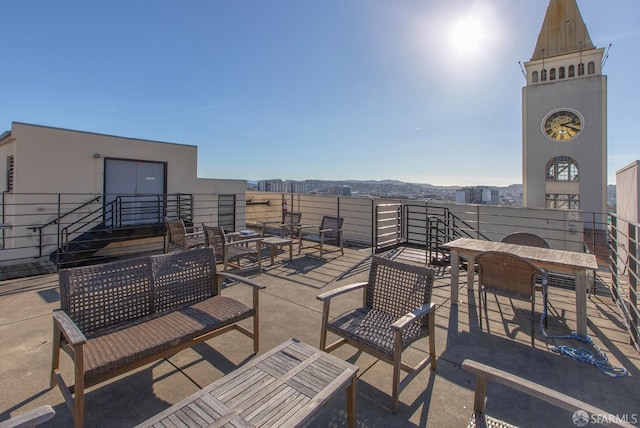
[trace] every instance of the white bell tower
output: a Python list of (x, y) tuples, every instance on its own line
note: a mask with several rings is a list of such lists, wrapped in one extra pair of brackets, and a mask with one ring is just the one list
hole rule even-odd
[(607, 77), (602, 74), (603, 48), (596, 48), (592, 42), (575, 0), (550, 0), (532, 57), (524, 64), (526, 72), (526, 85), (523, 90), (523, 206), (528, 207), (554, 208), (602, 213), (606, 212), (607, 160)]

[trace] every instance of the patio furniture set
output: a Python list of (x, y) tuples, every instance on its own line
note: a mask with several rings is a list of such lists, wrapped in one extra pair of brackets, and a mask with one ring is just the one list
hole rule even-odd
[[(78, 426), (82, 426), (84, 413), (84, 389), (233, 329), (238, 330), (253, 340), (255, 354), (259, 349), (259, 290), (266, 288), (256, 281), (216, 270), (215, 254), (222, 253), (225, 270), (231, 260), (251, 251), (259, 257), (262, 238), (246, 237), (226, 238), (222, 229), (203, 225), (207, 247), (168, 254), (60, 270), (61, 309), (54, 311), (54, 343), (50, 386), (59, 386)], [(393, 366), (391, 412), (397, 412), (400, 392), (426, 365), (436, 370), (435, 331), (436, 306), (431, 300), (435, 274), (433, 269), (400, 262), (372, 255), (368, 281), (344, 286), (316, 296), (323, 304), (319, 349), (292, 339), (271, 350), (145, 422), (143, 426), (205, 426), (231, 424), (235, 426), (297, 426), (308, 423), (338, 392), (346, 391), (348, 426), (355, 427), (357, 367), (327, 353), (347, 343)], [(459, 256), (463, 253), (479, 263), (479, 293), (494, 292), (532, 301), (532, 316), (535, 308), (535, 277), (543, 272), (535, 264), (548, 265), (550, 256), (543, 252), (531, 253), (526, 246), (503, 243), (487, 252), (476, 240), (458, 240), (448, 244), (452, 253), (452, 301), (456, 304)], [(487, 379), (497, 380), (561, 406), (568, 399), (573, 407), (577, 401), (531, 385), (525, 381), (474, 362), (465, 362), (464, 368), (477, 375), (473, 422), (483, 413)], [(225, 279), (248, 285), (254, 290), (252, 306), (221, 295), (221, 284)], [(336, 316), (331, 314), (331, 300), (357, 290), (363, 293), (363, 305)], [(413, 367), (402, 361), (402, 353), (416, 341), (428, 337), (429, 354)], [(594, 267), (587, 262), (558, 258), (560, 253), (554, 253), (553, 264), (576, 273), (576, 294), (585, 270)], [(69, 354), (74, 362), (75, 385), (68, 387), (58, 369), (61, 350)], [(342, 243), (340, 221), (330, 217), (319, 229), (321, 252), (325, 238), (330, 237)], [(280, 223), (281, 230), (295, 235), (295, 225)], [(242, 327), (239, 322), (253, 317), (253, 330)], [(338, 340), (327, 346), (327, 333), (338, 336)], [(298, 225), (297, 233), (300, 238), (304, 228)], [(409, 372), (401, 382), (401, 371)]]
[[(259, 272), (262, 272), (262, 259), (261, 250), (264, 245), (270, 249), (270, 265), (274, 264), (275, 255), (278, 249), (289, 246), (289, 261), (293, 259), (293, 244), (294, 238), (298, 243), (298, 255), (305, 248), (317, 248), (321, 259), (326, 253), (339, 251), (344, 256), (344, 251), (342, 233), (343, 218), (334, 216), (323, 216), (320, 226), (300, 224), (302, 214), (298, 212), (288, 212), (283, 215), (283, 222), (262, 222), (262, 235), (250, 230), (227, 233), (221, 226), (211, 226), (203, 223), (201, 231), (194, 228), (188, 229), (182, 219), (165, 219), (166, 231), (164, 250), (165, 254), (174, 249), (184, 251), (193, 248), (204, 247), (213, 247), (217, 256), (223, 263), (225, 272), (229, 266), (236, 269), (241, 269), (241, 258), (254, 258), (258, 261)], [(327, 249), (327, 245), (336, 246), (334, 250)], [(276, 236), (267, 236), (267, 233), (276, 233)], [(250, 244), (255, 244), (252, 249)], [(309, 246), (309, 242), (315, 243)]]

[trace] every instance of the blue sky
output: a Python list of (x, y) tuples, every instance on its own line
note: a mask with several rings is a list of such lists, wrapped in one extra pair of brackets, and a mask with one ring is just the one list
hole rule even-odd
[[(544, 0), (232, 0), (134, 0), (87, 1), (8, 0), (0, 2), (0, 41), (3, 57), (0, 75), (0, 132), (9, 130), (13, 121), (198, 146), (198, 173), (199, 177), (253, 179), (390, 179), (441, 185), (505, 185), (522, 182), (521, 89), (525, 84), (518, 62), (530, 60), (548, 3)], [(608, 75), (608, 154), (609, 183), (615, 183), (615, 171), (640, 157), (640, 140), (633, 128), (640, 118), (640, 0), (578, 0), (578, 4), (594, 44), (601, 48), (613, 44), (603, 72)]]

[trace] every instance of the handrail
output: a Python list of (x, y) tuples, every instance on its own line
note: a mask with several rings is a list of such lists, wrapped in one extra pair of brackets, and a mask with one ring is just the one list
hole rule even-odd
[[(113, 207), (120, 197), (120, 196), (117, 197), (106, 205), (99, 208), (89, 213), (78, 219), (74, 222), (61, 229), (60, 234), (62, 242), (59, 242), (58, 248), (63, 248), (64, 251), (68, 250), (69, 239), (69, 235), (78, 231), (88, 224), (94, 224), (99, 218), (103, 218), (103, 209), (105, 213), (108, 207), (112, 207), (112, 213), (113, 211)], [(94, 216), (92, 219), (87, 221), (80, 225), (80, 223), (92, 216)], [(69, 229), (73, 226), (78, 226), (71, 230)], [(99, 216), (95, 216), (94, 215), (99, 212)], [(113, 223), (112, 226), (113, 229)]]
[(99, 195), (85, 202), (72, 210), (60, 215), (55, 219), (44, 225), (40, 226), (35, 226), (28, 228), (35, 232), (38, 228), (41, 230), (46, 227), (53, 224), (57, 224), (61, 219), (79, 210), (92, 203), (99, 201), (102, 197), (102, 195)]
[[(50, 225), (57, 224), (59, 225), (61, 219), (87, 206), (92, 203), (99, 201), (102, 197), (102, 195), (99, 195), (83, 203), (79, 206), (61, 215), (58, 215), (58, 217), (46, 224), (41, 226), (35, 226), (27, 228), (35, 232), (38, 231), (39, 237), (39, 243), (38, 247), (39, 249), (38, 253), (40, 258), (42, 255), (42, 249), (43, 245), (42, 240), (42, 232), (44, 228)], [(58, 193), (58, 200), (60, 196)], [(58, 208), (58, 212), (60, 211)], [(59, 237), (59, 231), (58, 234)]]
[[(31, 231), (39, 231), (38, 257), (42, 257), (43, 245), (43, 229), (54, 224), (58, 225), (57, 238), (57, 254), (69, 251), (70, 237), (76, 233), (88, 230), (88, 226), (96, 225), (99, 223), (107, 225), (112, 229), (122, 227), (124, 219), (123, 212), (127, 207), (122, 202), (128, 198), (153, 197), (157, 200), (152, 211), (157, 214), (159, 224), (169, 211), (174, 212), (180, 217), (188, 221), (193, 221), (193, 194), (178, 193), (173, 195), (173, 203), (170, 199), (170, 195), (164, 194), (152, 194), (118, 195), (111, 201), (98, 207), (90, 212), (84, 213), (78, 218), (64, 227), (60, 227), (62, 223), (61, 219), (73, 213), (77, 213), (83, 208), (102, 199), (106, 199), (106, 195), (101, 195), (94, 197), (51, 221), (43, 225), (30, 227)], [(134, 208), (135, 212), (130, 211), (125, 213), (130, 215), (138, 212), (143, 214), (148, 213), (149, 207)]]

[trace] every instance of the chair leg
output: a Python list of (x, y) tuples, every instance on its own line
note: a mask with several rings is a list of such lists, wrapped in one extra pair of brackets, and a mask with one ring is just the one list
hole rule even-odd
[(322, 322), (321, 326), (320, 345), (319, 349), (323, 351), (326, 350), (327, 330), (326, 326), (328, 321), (330, 306), (330, 299), (324, 301), (323, 308)]
[(402, 331), (395, 331), (395, 343), (394, 356), (393, 373), (392, 398), (391, 409), (392, 413), (396, 413), (398, 409), (399, 397), (399, 389), (401, 369), (402, 345)]
[(75, 375), (74, 396), (74, 410), (73, 408), (74, 427), (79, 428), (83, 428), (84, 410), (84, 369), (83, 350), (82, 345), (78, 347), (74, 347), (74, 359), (75, 357), (74, 366)]
[(429, 345), (431, 361), (431, 370), (436, 370), (436, 362), (435, 339), (435, 311), (432, 311), (429, 315)]
[(535, 317), (535, 299), (533, 296), (532, 300), (531, 317), (531, 341), (532, 347), (536, 347), (534, 343), (535, 339), (534, 333), (535, 333), (534, 327), (535, 323), (534, 321)]
[(546, 315), (544, 321), (544, 327), (547, 328), (548, 326), (548, 291), (544, 291), (543, 289), (543, 308), (544, 312)]
[(57, 382), (55, 375), (55, 371), (58, 369), (59, 365), (61, 346), (61, 334), (59, 330), (54, 326), (53, 332), (52, 355), (51, 371), (50, 386), (52, 388), (56, 386)]
[(479, 287), (478, 294), (478, 299), (479, 303), (478, 307), (479, 317), (479, 323), (480, 331), (482, 331), (482, 291)]
[(259, 350), (259, 291), (256, 287), (253, 290), (253, 305), (254, 309), (253, 326), (253, 331), (254, 353), (258, 354)]

